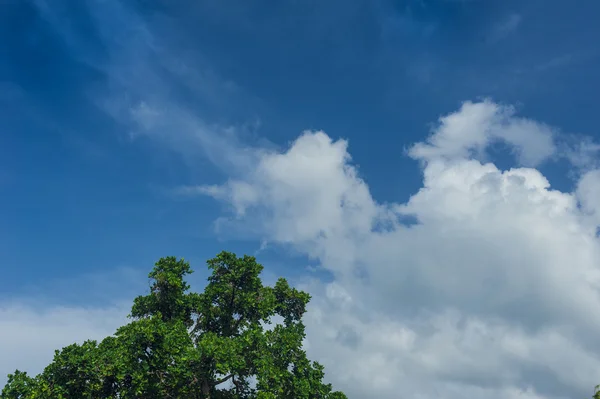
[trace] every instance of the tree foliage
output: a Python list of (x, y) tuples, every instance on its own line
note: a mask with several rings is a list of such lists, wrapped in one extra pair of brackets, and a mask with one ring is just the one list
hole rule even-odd
[[(192, 293), (184, 277), (193, 272), (187, 262), (170, 257), (160, 259), (149, 274), (152, 282), (149, 295), (135, 297), (130, 316), (131, 321), (100, 342), (89, 340), (80, 345), (73, 344), (55, 352), (54, 360), (39, 375), (32, 377), (18, 370), (8, 376), (8, 381), (1, 394), (2, 399), (165, 398), (224, 399), (342, 399), (347, 397), (341, 392), (333, 392), (330, 384), (323, 383), (324, 370), (320, 364), (308, 360), (302, 346), (305, 330), (301, 319), (310, 299), (308, 294), (290, 287), (285, 279), (279, 279), (273, 287), (263, 286), (260, 276), (263, 267), (252, 257), (237, 258), (235, 254), (223, 252), (207, 262), (212, 273), (203, 293)], [(277, 314), (284, 321), (270, 329), (266, 327)]]

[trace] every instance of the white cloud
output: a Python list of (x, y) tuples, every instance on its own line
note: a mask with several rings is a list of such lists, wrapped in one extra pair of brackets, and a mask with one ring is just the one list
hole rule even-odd
[(584, 173), (579, 181), (577, 188), (577, 195), (583, 212), (590, 217), (594, 224), (600, 224), (600, 169), (596, 169)]
[(126, 322), (126, 316), (129, 311), (130, 303), (108, 307), (61, 306), (44, 303), (26, 304), (21, 301), (0, 303), (0, 353), (2, 354), (0, 364), (0, 391), (6, 382), (7, 374), (12, 373), (17, 369), (28, 372), (32, 376), (40, 372), (53, 358), (55, 349), (59, 349), (75, 342), (80, 343), (89, 339), (101, 340), (105, 337), (113, 334), (118, 327)]
[(433, 133), (425, 143), (418, 143), (411, 149), (410, 154), (417, 159), (430, 160), (439, 158), (450, 159), (463, 159), (470, 156), (483, 157), (486, 147), (496, 141), (504, 141), (512, 146), (521, 164), (534, 166), (547, 158), (555, 152), (552, 129), (542, 124), (523, 118), (515, 117), (515, 108), (511, 106), (503, 106), (486, 100), (475, 103), (468, 101), (463, 104), (459, 111), (440, 118), (439, 125), (435, 127)]
[(600, 144), (596, 143), (589, 137), (572, 135), (568, 141), (562, 144), (562, 148), (563, 156), (580, 171), (586, 172), (600, 167), (599, 160), (600, 148)]
[[(256, 165), (240, 179), (233, 179), (220, 186), (198, 187), (199, 192), (213, 196), (234, 208), (235, 217), (228, 220), (230, 226), (250, 229), (263, 240), (288, 245), (317, 259), (336, 276), (332, 286), (316, 281), (306, 283), (314, 298), (307, 317), (309, 354), (325, 364), (329, 378), (353, 398), (365, 397), (464, 398), (549, 398), (586, 397), (600, 380), (600, 347), (596, 338), (600, 332), (600, 247), (596, 235), (600, 180), (596, 171), (585, 174), (574, 193), (554, 191), (540, 171), (526, 166), (503, 171), (485, 160), (485, 148), (499, 140), (513, 147), (520, 165), (533, 166), (555, 155), (554, 130), (538, 122), (516, 117), (514, 108), (485, 101), (465, 104), (456, 112), (443, 117), (426, 142), (416, 144), (408, 153), (423, 165), (423, 187), (404, 203), (378, 204), (351, 162), (346, 140), (334, 141), (323, 132), (305, 132), (284, 152), (262, 152)], [(419, 223), (408, 227), (398, 221), (405, 215), (415, 216)]]
[[(153, 102), (142, 101), (128, 106), (122, 114), (116, 116), (130, 127), (130, 138), (135, 139), (147, 137), (182, 155), (185, 161), (190, 165), (198, 165), (200, 159), (208, 159), (212, 164), (230, 172), (247, 168), (255, 162), (255, 158), (260, 152), (252, 149), (244, 148), (238, 140), (238, 134), (242, 131), (234, 127), (221, 126), (216, 124), (209, 124), (185, 107), (174, 104), (167, 104), (157, 100)], [(123, 112), (123, 106), (116, 106), (117, 112)]]
[[(76, 342), (80, 343), (89, 339), (101, 340), (105, 337), (113, 334), (118, 327), (127, 323), (127, 317), (134, 297), (147, 291), (148, 283), (144, 272), (134, 268), (122, 266), (97, 272), (78, 273), (68, 278), (50, 279), (43, 284), (38, 283), (22, 287), (20, 296), (0, 299), (0, 390), (4, 387), (8, 373), (13, 373), (17, 368), (34, 376), (52, 361), (54, 351)], [(192, 281), (196, 283), (198, 276), (192, 275)]]

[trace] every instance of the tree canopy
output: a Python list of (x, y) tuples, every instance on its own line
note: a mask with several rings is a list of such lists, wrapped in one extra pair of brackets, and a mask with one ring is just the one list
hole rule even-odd
[[(90, 340), (55, 351), (54, 359), (39, 375), (32, 377), (18, 370), (8, 376), (8, 381), (1, 394), (2, 399), (160, 398), (195, 399), (342, 399), (347, 397), (341, 392), (333, 392), (330, 384), (323, 383), (324, 368), (316, 362), (309, 361), (301, 345), (306, 333), (301, 319), (311, 296), (290, 286), (285, 279), (279, 279), (273, 287), (263, 286), (260, 275), (263, 268), (252, 256), (237, 257), (234, 253), (223, 252), (207, 262), (211, 273), (203, 293), (192, 293), (185, 277), (193, 271), (185, 260), (172, 257), (160, 258), (149, 275), (151, 281), (150, 294), (136, 297), (129, 316), (131, 321), (100, 342)], [(278, 314), (283, 321), (272, 328), (266, 328)]]

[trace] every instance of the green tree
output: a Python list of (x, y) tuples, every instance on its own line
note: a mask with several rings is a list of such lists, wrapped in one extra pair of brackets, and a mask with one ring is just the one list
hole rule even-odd
[[(148, 276), (152, 279), (150, 294), (135, 298), (130, 315), (131, 322), (119, 328), (114, 335), (99, 342), (93, 341), (70, 345), (55, 353), (53, 361), (39, 375), (32, 377), (18, 370), (8, 376), (8, 381), (1, 394), (2, 399), (158, 398), (231, 399), (345, 399), (344, 393), (332, 391), (331, 385), (323, 383), (324, 370), (320, 364), (308, 360), (302, 346), (305, 330), (302, 319), (311, 296), (289, 286), (285, 279), (279, 279), (273, 287), (263, 286), (260, 276), (263, 267), (252, 257), (237, 258), (235, 254), (223, 252), (207, 262), (212, 273), (203, 293), (191, 293), (184, 277), (193, 272), (187, 262), (171, 257), (160, 259)], [(284, 321), (270, 329), (265, 328), (277, 314)]]

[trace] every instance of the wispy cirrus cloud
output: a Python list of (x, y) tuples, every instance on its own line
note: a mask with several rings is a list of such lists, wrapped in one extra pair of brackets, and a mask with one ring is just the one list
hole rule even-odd
[(235, 110), (249, 109), (260, 101), (246, 93), (232, 81), (218, 75), (198, 52), (190, 52), (187, 47), (192, 45), (173, 28), (175, 23), (167, 14), (142, 15), (133, 5), (113, 0), (106, 1), (86, 0), (82, 6), (90, 22), (98, 48), (103, 51), (89, 52), (90, 44), (81, 40), (81, 33), (68, 22), (69, 6), (56, 7), (44, 0), (38, 0), (36, 4), (42, 16), (64, 40), (74, 57), (100, 72), (106, 80), (104, 84), (86, 88), (90, 100), (117, 122), (127, 134), (124, 139), (137, 140), (147, 137), (161, 142), (177, 152), (185, 154), (188, 161), (193, 163), (200, 152), (215, 165), (228, 170), (245, 167), (247, 155), (238, 140), (238, 136), (249, 137), (258, 117), (250, 112), (242, 112), (244, 120), (238, 124), (225, 123), (212, 115), (237, 115)]

